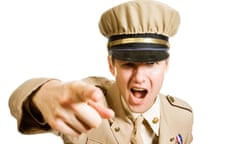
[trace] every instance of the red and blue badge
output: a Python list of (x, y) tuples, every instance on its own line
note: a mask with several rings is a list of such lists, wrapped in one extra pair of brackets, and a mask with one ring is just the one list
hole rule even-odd
[(178, 134), (176, 137), (176, 144), (183, 144), (183, 139), (181, 135), (182, 134)]

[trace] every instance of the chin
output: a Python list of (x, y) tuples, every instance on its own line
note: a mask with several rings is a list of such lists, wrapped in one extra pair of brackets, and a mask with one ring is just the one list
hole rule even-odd
[(148, 108), (146, 108), (142, 105), (138, 106), (130, 106), (130, 110), (135, 113), (143, 113), (148, 110), (146, 109)]

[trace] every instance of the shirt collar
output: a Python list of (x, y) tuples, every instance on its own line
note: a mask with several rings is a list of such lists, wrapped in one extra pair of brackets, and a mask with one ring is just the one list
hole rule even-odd
[(143, 112), (143, 116), (147, 121), (150, 126), (157, 136), (159, 135), (159, 128), (160, 124), (159, 126), (160, 120), (160, 101), (159, 94), (156, 99), (156, 100), (153, 105), (149, 110), (144, 113)]
[[(145, 119), (148, 123), (157, 136), (159, 135), (160, 117), (160, 95), (158, 95), (156, 99), (156, 100), (151, 108), (142, 114)], [(129, 114), (130, 114), (135, 118), (140, 114), (138, 113), (132, 113), (129, 109), (123, 97), (121, 95), (121, 100), (124, 108), (128, 115)]]

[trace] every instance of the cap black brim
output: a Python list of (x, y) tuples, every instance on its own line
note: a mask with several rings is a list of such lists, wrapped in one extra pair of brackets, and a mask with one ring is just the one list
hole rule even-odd
[(119, 50), (111, 50), (111, 53), (112, 57), (120, 60), (134, 62), (152, 62), (161, 61), (168, 58), (169, 56), (169, 55), (168, 51), (164, 50), (151, 50), (143, 49), (145, 50), (139, 49), (130, 49), (132, 50), (126, 49), (123, 49)]

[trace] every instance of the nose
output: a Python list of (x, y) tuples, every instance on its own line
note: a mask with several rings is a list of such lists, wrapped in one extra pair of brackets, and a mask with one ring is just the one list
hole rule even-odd
[(138, 68), (137, 66), (134, 70), (133, 77), (133, 79), (135, 83), (141, 83), (145, 82), (146, 74), (146, 73), (143, 67), (138, 66)]

